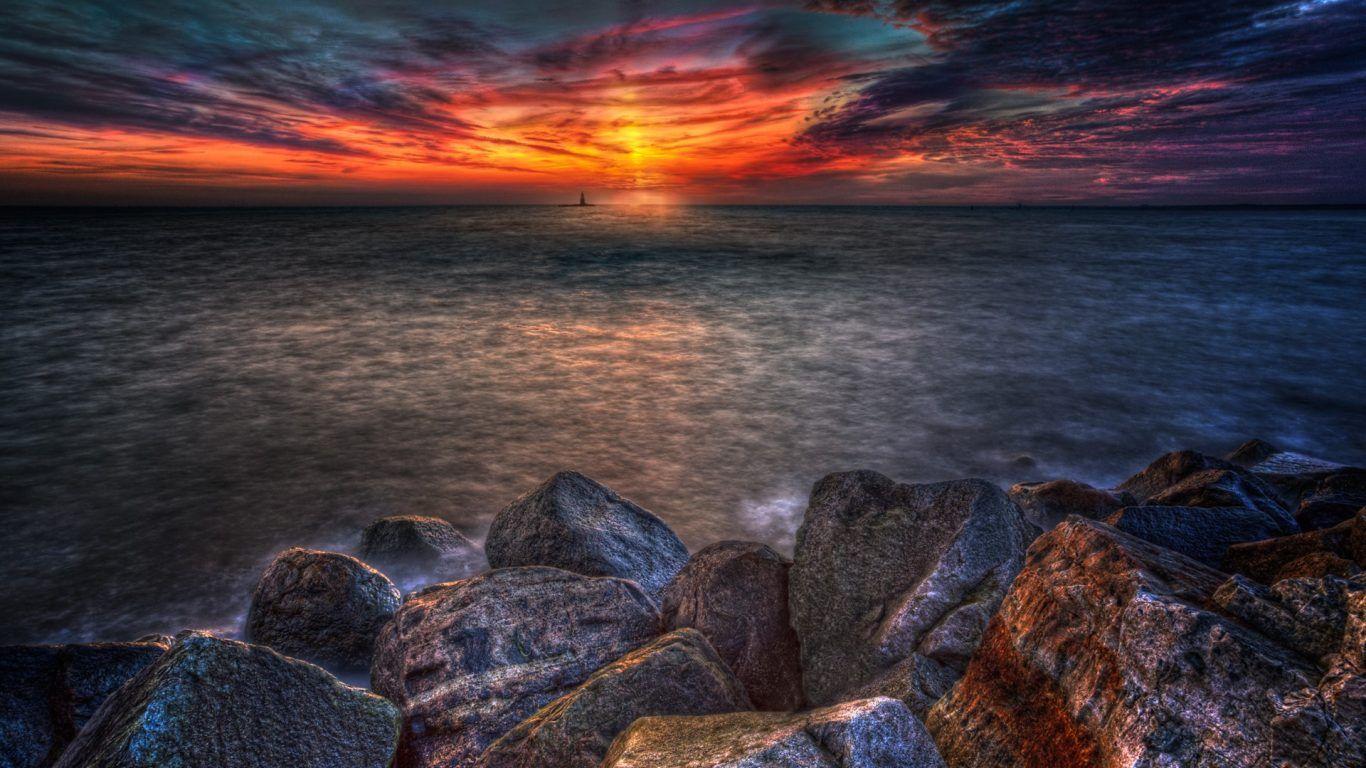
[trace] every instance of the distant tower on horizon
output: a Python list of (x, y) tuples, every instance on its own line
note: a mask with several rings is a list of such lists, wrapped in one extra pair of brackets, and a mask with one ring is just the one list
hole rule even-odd
[(578, 205), (583, 206), (587, 206), (586, 197), (583, 191), (581, 191), (580, 198)]

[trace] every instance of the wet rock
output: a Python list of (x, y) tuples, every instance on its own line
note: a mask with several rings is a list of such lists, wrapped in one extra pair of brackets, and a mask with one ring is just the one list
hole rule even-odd
[(1130, 493), (1138, 504), (1144, 504), (1156, 495), (1196, 473), (1212, 469), (1236, 470), (1240, 469), (1236, 464), (1190, 450), (1168, 452), (1155, 460), (1147, 467), (1126, 480), (1118, 486), (1118, 490)]
[(360, 559), (374, 566), (392, 578), (404, 583), (415, 583), (421, 579), (432, 583), (463, 579), (485, 570), (486, 564), (482, 549), (447, 521), (441, 518), (411, 515), (396, 515), (377, 519), (364, 529), (358, 555)]
[[(1304, 658), (1205, 607), (1226, 576), (1176, 552), (1134, 538), (1102, 523), (1072, 518), (1032, 544), (1027, 561), (958, 685), (933, 708), (927, 722), (948, 765), (959, 768), (1127, 765), (1204, 766), (1315, 765), (1292, 738), (1302, 726), (1282, 722), (1279, 704), (1290, 693), (1314, 687), (1319, 672)], [(1308, 702), (1304, 714), (1338, 727), (1332, 712), (1321, 703)]]
[(1230, 546), (1223, 560), (1223, 570), (1246, 575), (1265, 584), (1271, 584), (1283, 578), (1333, 575), (1348, 577), (1366, 568), (1366, 510), (1361, 510), (1355, 518), (1329, 529), (1310, 531), (1295, 535)]
[(1259, 512), (1275, 525), (1280, 533), (1290, 534), (1300, 532), (1297, 523), (1271, 487), (1253, 475), (1244, 471), (1213, 469), (1193, 473), (1148, 499), (1145, 506), (1162, 506), (1220, 508), (1241, 507)]
[(496, 569), (462, 581), (430, 587), (409, 597), (378, 638), (372, 673), (372, 689), (396, 703), (406, 716), (398, 763), (403, 768), (470, 765), (487, 747), (533, 713), (579, 686), (596, 670), (657, 636), (662, 626), (656, 607), (636, 583), (616, 578), (595, 578), (547, 567)]
[(944, 764), (924, 727), (902, 703), (888, 697), (854, 701), (802, 713), (740, 713), (699, 717), (647, 717), (639, 720), (618, 737), (602, 764), (603, 768), (941, 768)]
[(1212, 508), (1169, 506), (1124, 507), (1107, 519), (1107, 523), (1127, 533), (1191, 557), (1211, 567), (1218, 567), (1229, 547), (1234, 544), (1267, 539), (1279, 534), (1279, 527), (1259, 511), (1242, 507), (1222, 507)]
[[(1337, 616), (1301, 616), (1294, 605), (1286, 604), (1269, 588), (1240, 575), (1235, 575), (1218, 588), (1212, 596), (1211, 604), (1278, 643), (1311, 659), (1319, 659), (1338, 650), (1344, 633), (1346, 613), (1346, 581), (1334, 578), (1338, 584), (1325, 584), (1319, 579), (1319, 591), (1335, 593), (1321, 597), (1322, 601), (1336, 600)], [(1334, 606), (1317, 606), (1321, 614), (1331, 612)]]
[(577, 472), (562, 471), (503, 509), (493, 521), (485, 546), (489, 564), (494, 568), (541, 565), (556, 567), (591, 576), (612, 576), (636, 581), (653, 599), (689, 559), (687, 548), (662, 520), (608, 488)]
[(693, 627), (701, 632), (744, 685), (756, 709), (785, 711), (798, 708), (802, 702), (800, 659), (796, 633), (791, 629), (788, 602), (788, 573), (791, 563), (765, 544), (728, 540), (700, 549), (663, 591), (661, 612), (666, 626), (671, 629)]
[(1224, 460), (1245, 468), (1249, 468), (1281, 452), (1279, 448), (1268, 442), (1260, 439), (1254, 438), (1244, 443), (1232, 452), (1224, 457)]
[(704, 715), (752, 709), (743, 687), (701, 634), (691, 628), (670, 633), (598, 670), (580, 686), (536, 712), (491, 745), (476, 764), (477, 768), (597, 768), (616, 736), (641, 717), (669, 715)]
[(1104, 519), (1125, 505), (1125, 500), (1113, 493), (1077, 481), (1063, 479), (1044, 482), (1030, 482), (1016, 484), (1009, 489), (1008, 495), (1023, 511), (1026, 520), (1044, 532), (1050, 530), (1069, 516), (1074, 514), (1091, 519)]
[(251, 642), (272, 647), (283, 654), (310, 661), (340, 672), (368, 671), (376, 637), (381, 627), (391, 618), (402, 600), (399, 591), (384, 575), (356, 559), (339, 553), (293, 548), (278, 555), (261, 576), (254, 590), (246, 624), (246, 635)]
[(107, 700), (61, 758), (59, 768), (149, 768), (165, 766), (218, 766), (238, 768), (386, 768), (393, 756), (398, 737), (400, 715), (385, 699), (344, 685), (317, 666), (285, 657), (267, 648), (217, 638), (201, 633), (184, 633), (170, 650)]
[(1307, 531), (1328, 528), (1352, 519), (1366, 503), (1366, 498), (1352, 494), (1327, 492), (1316, 493), (1301, 501), (1295, 513), (1295, 519), (1300, 528)]
[[(873, 471), (831, 474), (815, 485), (799, 532), (789, 584), (792, 621), (801, 645), (803, 680), (808, 702), (821, 705), (839, 700), (850, 692), (875, 689), (904, 700), (915, 711), (921, 710), (939, 694), (938, 685), (926, 690), (917, 686), (922, 679), (904, 672), (929, 666), (955, 673), (962, 669), (1018, 569), (1030, 534), (1019, 509), (998, 487), (977, 479), (922, 485), (899, 484)], [(923, 666), (914, 656), (932, 661)]]
[(1342, 660), (1335, 664), (1318, 684), (1286, 695), (1282, 700), (1279, 715), (1274, 719), (1271, 749), (1273, 766), (1325, 766), (1331, 768), (1356, 768), (1366, 763), (1366, 677), (1360, 673), (1360, 668)]
[(51, 765), (109, 695), (166, 651), (165, 643), (135, 642), (56, 645), (0, 646), (0, 759), (0, 764), (8, 768), (44, 768)]

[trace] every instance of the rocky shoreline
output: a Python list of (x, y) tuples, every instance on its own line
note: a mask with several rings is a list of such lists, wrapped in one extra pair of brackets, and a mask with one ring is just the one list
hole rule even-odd
[[(691, 554), (662, 519), (575, 471), (559, 473), (501, 510), (482, 549), (442, 519), (405, 516), (374, 521), (355, 554), (289, 548), (268, 566), (254, 589), (243, 643), (195, 631), (118, 643), (0, 646), (0, 768), (200, 766), (259, 768), (594, 768), (809, 767), (1362, 766), (1366, 757), (1366, 471), (1288, 452), (1254, 439), (1221, 458), (1184, 450), (1164, 455), (1112, 490), (1062, 479), (999, 488), (981, 479), (910, 485), (867, 471), (831, 474), (815, 484), (790, 560), (759, 542), (718, 542)], [(441, 581), (403, 596), (393, 582), (434, 571)], [(369, 672), (371, 691), (346, 686), (336, 677)]]

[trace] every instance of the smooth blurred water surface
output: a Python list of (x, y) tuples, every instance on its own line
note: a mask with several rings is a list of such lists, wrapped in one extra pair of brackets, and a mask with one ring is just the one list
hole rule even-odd
[(727, 536), (761, 539), (788, 548), (811, 484), (826, 472), (867, 466), (909, 482), (979, 475), (1004, 483), (1063, 475), (1108, 485), (1176, 446), (1224, 452), (1251, 435), (1340, 461), (1365, 462), (1366, 213), (1357, 211), (494, 207), (338, 210), (0, 211), (0, 641), (120, 639), (190, 626), (232, 627), (265, 560), (285, 545), (350, 547), (369, 518), (395, 512), (444, 515), (478, 537), (501, 506), (561, 467), (578, 468), (663, 516), (693, 549)]

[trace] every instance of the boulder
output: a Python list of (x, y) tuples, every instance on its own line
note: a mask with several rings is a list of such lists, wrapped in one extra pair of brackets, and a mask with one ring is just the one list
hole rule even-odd
[[(1212, 605), (1280, 644), (1312, 659), (1320, 659), (1339, 650), (1345, 630), (1348, 587), (1346, 581), (1333, 577), (1326, 579), (1293, 579), (1279, 582), (1277, 586), (1299, 582), (1317, 582), (1318, 605), (1309, 605), (1303, 614), (1293, 602), (1282, 600), (1273, 590), (1241, 575), (1234, 575), (1216, 590), (1211, 599)], [(1355, 591), (1366, 589), (1366, 585), (1359, 585)], [(1306, 584), (1301, 589), (1315, 588)]]
[(393, 758), (401, 722), (396, 708), (382, 698), (343, 684), (315, 665), (285, 657), (269, 649), (193, 632), (183, 634), (172, 648), (106, 700), (60, 759), (59, 768), (160, 768), (168, 766), (242, 768), (385, 768)]
[(1295, 519), (1300, 528), (1307, 531), (1329, 528), (1351, 519), (1366, 505), (1366, 497), (1345, 493), (1326, 492), (1320, 493), (1316, 492), (1302, 500), (1295, 512)]
[(377, 633), (396, 611), (402, 599), (398, 590), (387, 577), (355, 558), (337, 553), (294, 548), (279, 554), (264, 571), (254, 590), (246, 624), (246, 635), (250, 642), (270, 646), (286, 655), (311, 661), (340, 672), (368, 671)]
[(1173, 485), (1149, 498), (1145, 505), (1158, 506), (1221, 508), (1241, 507), (1261, 513), (1267, 520), (1275, 525), (1279, 533), (1288, 534), (1299, 532), (1299, 528), (1290, 512), (1281, 502), (1275, 491), (1255, 476), (1242, 470), (1212, 469), (1192, 473)]
[(943, 764), (927, 731), (903, 703), (888, 697), (853, 701), (802, 713), (753, 712), (695, 717), (647, 717), (639, 720), (617, 738), (602, 764), (603, 768), (942, 768)]
[(1143, 506), (1123, 508), (1108, 518), (1105, 522), (1127, 533), (1191, 557), (1211, 567), (1218, 567), (1229, 547), (1234, 544), (1267, 539), (1279, 533), (1279, 527), (1259, 511), (1243, 507), (1219, 507)]
[(1074, 514), (1091, 519), (1104, 519), (1125, 505), (1125, 500), (1110, 491), (1102, 490), (1074, 480), (1061, 479), (1044, 482), (1029, 482), (1016, 484), (1009, 489), (1008, 495), (1021, 509), (1026, 520), (1044, 532), (1050, 530), (1069, 516)]
[(1320, 674), (1309, 661), (1235, 621), (1205, 608), (1226, 576), (1189, 558), (1094, 521), (1074, 517), (1037, 540), (961, 681), (931, 709), (927, 724), (948, 764), (954, 768), (1092, 766), (1221, 766), (1324, 765), (1302, 730), (1309, 721), (1341, 729), (1323, 700), (1305, 697), (1297, 724), (1284, 720), (1286, 696), (1314, 688)]
[(396, 703), (406, 716), (398, 763), (403, 768), (469, 765), (492, 743), (531, 715), (584, 682), (594, 671), (656, 637), (662, 628), (657, 608), (636, 583), (617, 578), (595, 578), (547, 567), (496, 569), (462, 581), (430, 587), (409, 597), (378, 638), (372, 673), (372, 689)]
[(1265, 584), (1271, 584), (1283, 578), (1332, 575), (1348, 577), (1366, 568), (1366, 509), (1362, 509), (1354, 519), (1328, 529), (1309, 531), (1295, 535), (1230, 546), (1221, 565), (1226, 572), (1244, 574)]
[(670, 715), (704, 715), (752, 709), (742, 686), (698, 631), (685, 629), (670, 633), (598, 670), (578, 687), (533, 714), (487, 748), (476, 764), (476, 768), (597, 768), (615, 737), (640, 717)]
[(661, 611), (666, 627), (673, 629), (692, 627), (701, 632), (743, 684), (755, 707), (762, 710), (792, 710), (801, 706), (802, 698), (799, 646), (790, 622), (788, 603), (788, 574), (791, 563), (765, 544), (725, 540), (699, 550), (663, 591)]
[(1281, 452), (1279, 448), (1268, 442), (1260, 439), (1255, 438), (1245, 442), (1232, 452), (1224, 457), (1224, 460), (1245, 468), (1249, 468)]
[(809, 702), (820, 705), (874, 692), (902, 699), (916, 712), (923, 711), (968, 662), (988, 621), (1021, 566), (1030, 531), (1017, 506), (997, 486), (978, 479), (919, 485), (899, 484), (873, 471), (830, 474), (815, 485), (797, 539), (789, 587), (792, 623), (800, 642), (804, 689)]
[(8, 768), (45, 768), (55, 763), (61, 753), (109, 695), (166, 651), (167, 644), (146, 642), (55, 645), (0, 646), (0, 758), (0, 764)]
[(447, 521), (442, 518), (410, 515), (380, 517), (365, 528), (358, 553), (359, 558), (404, 584), (432, 583), (459, 580), (485, 570), (486, 563), (482, 549)]
[(539, 565), (556, 567), (590, 576), (608, 576), (634, 580), (654, 599), (688, 560), (688, 550), (670, 528), (655, 515), (578, 472), (562, 471), (504, 508), (493, 521), (485, 545), (490, 566), (496, 568)]
[(1190, 450), (1169, 452), (1158, 458), (1145, 468), (1127, 479), (1118, 486), (1117, 490), (1130, 493), (1138, 504), (1147, 503), (1150, 499), (1193, 474), (1212, 469), (1235, 470), (1242, 469), (1231, 462)]

